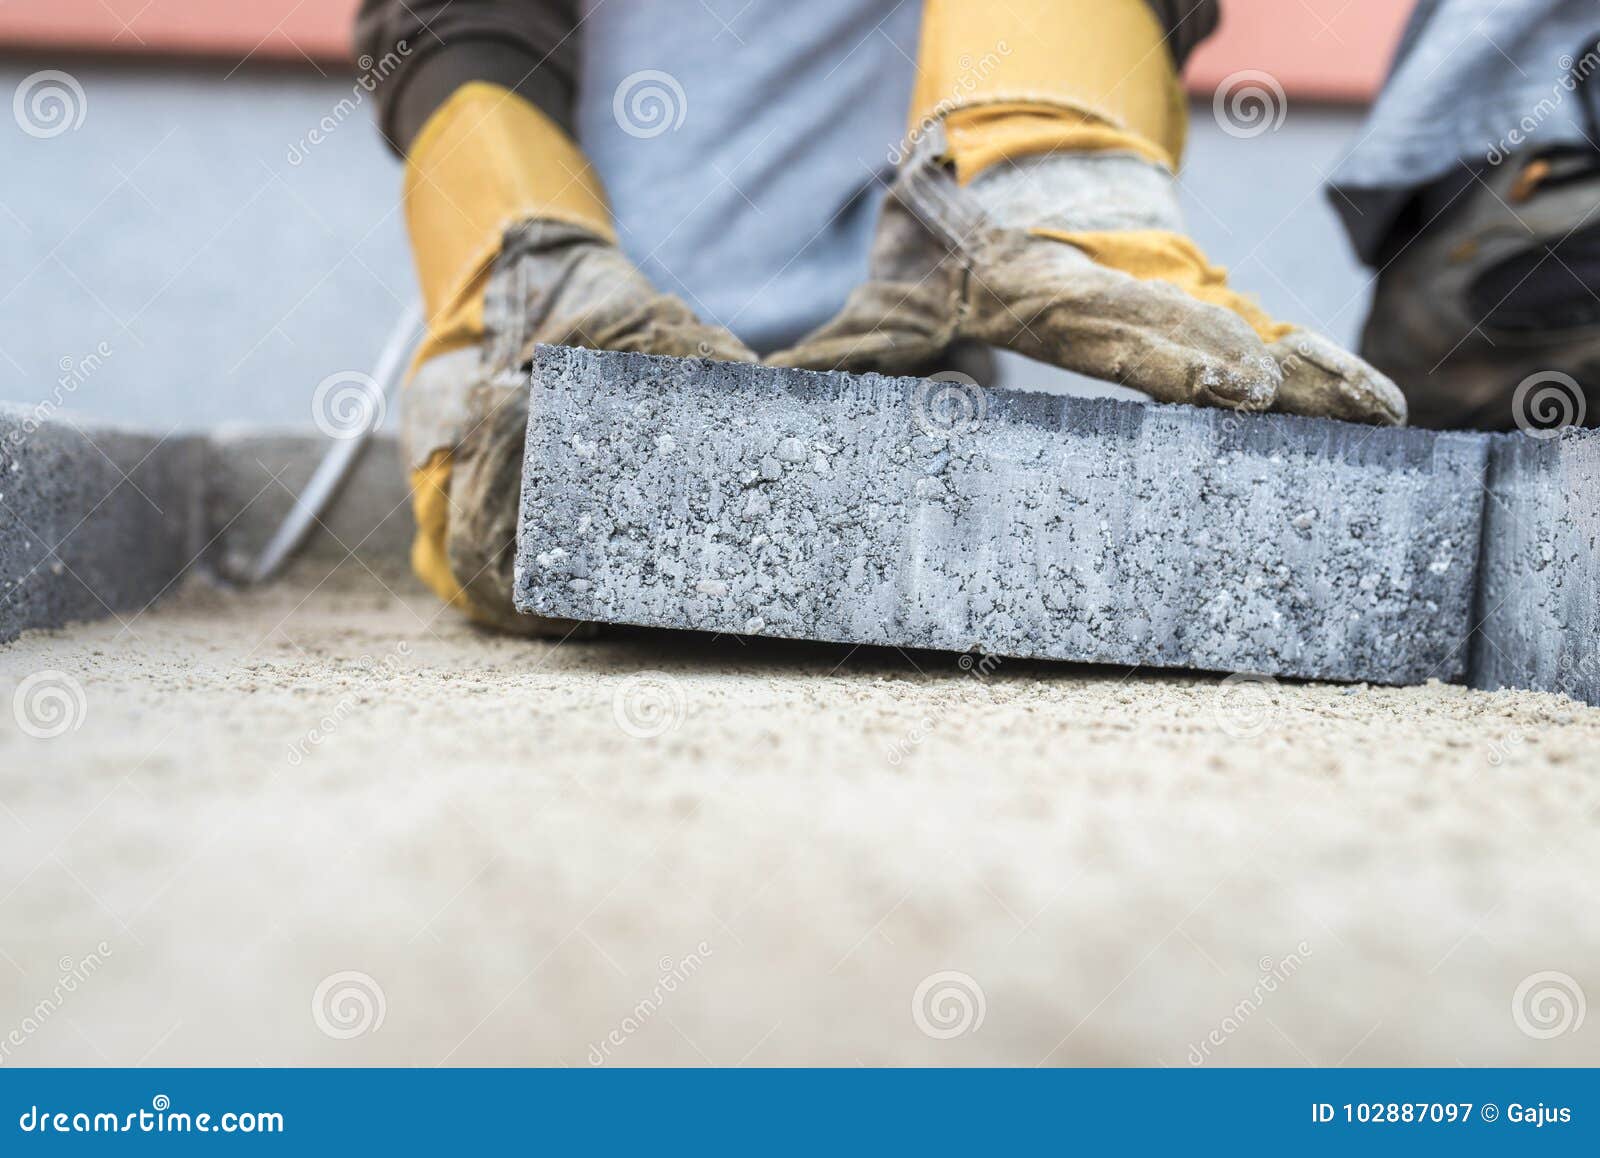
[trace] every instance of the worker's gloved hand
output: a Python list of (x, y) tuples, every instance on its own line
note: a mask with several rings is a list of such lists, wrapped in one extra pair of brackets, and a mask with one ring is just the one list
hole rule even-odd
[(520, 632), (568, 634), (574, 624), (517, 614), (512, 606), (512, 574), (529, 401), (527, 374), (535, 343), (548, 343), (730, 361), (754, 361), (755, 355), (724, 329), (700, 323), (679, 298), (657, 292), (614, 244), (561, 222), (532, 221), (509, 230), (486, 289), (485, 316), (489, 334), (474, 370), (442, 388), (464, 391), (466, 427), (450, 456), (443, 560), (474, 618)]
[(870, 261), (870, 277), (832, 321), (771, 361), (781, 365), (913, 373), (959, 341), (978, 341), (1143, 391), (1160, 400), (1252, 410), (1270, 409), (1378, 423), (1404, 422), (1404, 398), (1388, 379), (1322, 336), (1271, 320), (1255, 302), (1232, 289), (1184, 232), (1173, 176), (1185, 133), (1184, 99), (1163, 29), (1146, 0), (1016, 0), (994, 7), (955, 0), (926, 0), (909, 155), (887, 197)]
[(516, 614), (512, 604), (513, 568), (528, 401), (528, 370), (536, 343), (552, 343), (720, 360), (755, 360), (755, 356), (724, 328), (702, 324), (678, 298), (658, 292), (617, 248), (600, 186), (572, 141), (532, 105), (497, 85), (473, 84), (460, 89), (426, 124), (407, 155), (407, 219), (429, 316), (429, 329), (406, 389), (404, 433), (418, 530), (412, 553), (413, 568), (435, 592), (483, 623), (525, 633), (567, 635), (578, 625)]
[(911, 374), (958, 340), (976, 340), (1146, 392), (1158, 400), (1250, 410), (1267, 409), (1395, 425), (1405, 420), (1404, 398), (1389, 380), (1321, 335), (1274, 322), (1252, 300), (1229, 289), (1225, 277), (1184, 234), (1170, 175), (1154, 162), (1126, 153), (1056, 154), (1001, 162), (963, 186), (932, 135), (904, 167), (886, 199), (871, 259), (870, 281), (855, 292), (837, 318), (770, 361), (781, 365)]

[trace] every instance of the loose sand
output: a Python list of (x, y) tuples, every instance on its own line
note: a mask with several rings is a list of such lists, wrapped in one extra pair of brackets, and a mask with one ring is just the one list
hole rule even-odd
[[(1224, 688), (1213, 678), (1009, 662), (963, 668), (954, 657), (655, 634), (560, 646), (484, 635), (420, 595), (346, 577), (316, 589), (304, 579), (248, 596), (193, 588), (124, 626), (112, 621), (23, 638), (0, 653), (0, 1063), (1151, 1064), (1600, 1063), (1600, 1012), (1576, 1025), (1580, 990), (1600, 1000), (1600, 712), (1550, 695), (1288, 684)], [(26, 735), (12, 709), (42, 711), (43, 670), (65, 672), (74, 729), (51, 739)]]

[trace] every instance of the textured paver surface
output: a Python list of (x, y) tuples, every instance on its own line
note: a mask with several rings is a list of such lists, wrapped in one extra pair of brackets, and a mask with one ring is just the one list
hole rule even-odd
[[(243, 575), (299, 499), (331, 441), (317, 432), (223, 429), (207, 437), (145, 434), (79, 422), (60, 414), (0, 404), (0, 642), (28, 628), (113, 616), (123, 623), (175, 588), (180, 577), (192, 569), (212, 575)], [(408, 497), (394, 439), (376, 437), (303, 541), (298, 557), (330, 567), (350, 559), (390, 576), (405, 568), (413, 528)]]
[(1558, 437), (1507, 436), (1495, 440), (1480, 584), (1480, 633), (1474, 645), (1473, 684), (1489, 688), (1508, 686), (1560, 691), (1592, 703), (1600, 703), (1600, 432), (1567, 430)]
[[(1477, 687), (1530, 687), (1600, 701), (1600, 434), (1572, 430), (1557, 438), (1430, 434), (1107, 402), (972, 392), (965, 384), (853, 379), (547, 349), (542, 404), (532, 431), (520, 598), (546, 613), (727, 632), (1029, 656), (1397, 682), (1469, 678)], [(329, 442), (306, 432), (222, 430), (207, 438), (142, 435), (0, 406), (0, 640), (32, 626), (138, 613), (171, 588), (180, 572), (252, 560), (295, 501)], [(403, 568), (413, 526), (393, 442), (379, 437), (307, 541), (302, 556), (326, 569), (349, 559), (391, 578)]]
[(0, 641), (28, 627), (138, 611), (171, 587), (191, 556), (197, 443), (187, 438), (167, 438), (78, 424), (27, 408), (0, 403)]
[(1465, 678), (1486, 453), (1481, 436), (1367, 428), (1334, 422), (982, 390), (965, 385), (541, 347), (534, 375), (518, 554), (518, 605), (538, 614), (735, 633), (1080, 660), (1397, 682)]

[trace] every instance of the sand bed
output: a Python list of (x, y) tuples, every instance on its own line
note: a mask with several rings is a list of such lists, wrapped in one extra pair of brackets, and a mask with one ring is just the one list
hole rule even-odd
[[(1600, 712), (1550, 695), (1306, 685), (1221, 685), (1216, 677), (1185, 676), (659, 634), (557, 645), (484, 635), (419, 595), (363, 575), (239, 596), (195, 587), (136, 619), (29, 636), (1, 650), (0, 744), (0, 1063), (1155, 1064), (1600, 1063), (1600, 1017), (1575, 1025), (1578, 990), (1600, 998)], [(48, 689), (62, 689), (68, 729), (44, 713)]]

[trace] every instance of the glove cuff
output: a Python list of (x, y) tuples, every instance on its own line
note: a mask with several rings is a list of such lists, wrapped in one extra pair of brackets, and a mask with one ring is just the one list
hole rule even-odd
[(1011, 0), (998, 7), (954, 0), (926, 0), (911, 113), (911, 136), (915, 140), (941, 119), (948, 124), (952, 159), (963, 182), (997, 162), (1040, 153), (1074, 150), (1133, 152), (1175, 170), (1181, 157), (1187, 125), (1186, 101), (1162, 29), (1145, 0)]
[(481, 81), (461, 86), (427, 121), (408, 152), (404, 185), (405, 215), (430, 328), (471, 308), (465, 299), (481, 293), (483, 276), (499, 250), (504, 231), (522, 220), (543, 219), (569, 222), (614, 243), (608, 203), (598, 177), (572, 139), (535, 106), (504, 87)]
[(1169, 179), (1176, 171), (1175, 155), (1149, 138), (1108, 123), (1096, 115), (1064, 107), (1007, 102), (954, 109), (944, 116), (948, 160), (954, 164), (959, 182), (966, 184), (981, 174), (1005, 163), (1032, 158), (1090, 154), (1114, 154), (1138, 159), (1142, 163), (1160, 168)]

